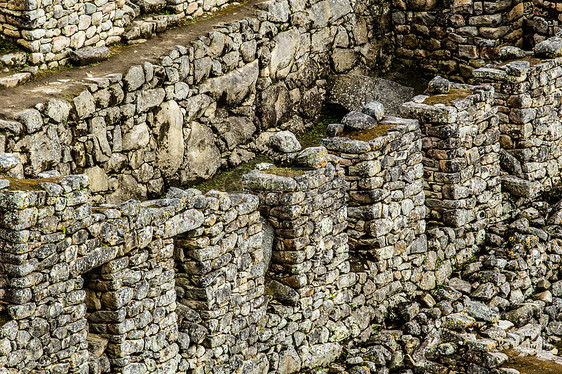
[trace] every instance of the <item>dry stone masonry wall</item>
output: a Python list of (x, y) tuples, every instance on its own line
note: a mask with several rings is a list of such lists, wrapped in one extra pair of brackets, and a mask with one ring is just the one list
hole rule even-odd
[(30, 53), (29, 62), (35, 65), (48, 64), (44, 67), (51, 67), (58, 66), (59, 62), (63, 64), (68, 60), (69, 51), (76, 50), (89, 46), (105, 46), (119, 41), (124, 29), (131, 21), (134, 16), (133, 9), (125, 5), (125, 1), (104, 0), (95, 2), (77, 1), (65, 1), (61, 2), (51, 1), (42, 2), (32, 1), (10, 1), (0, 5), (0, 34), (15, 41)]
[(471, 70), (482, 66), (491, 60), (497, 60), (500, 47), (504, 45), (522, 46), (524, 29), (530, 2), (518, 0), (495, 1), (453, 0), (451, 1), (398, 1), (392, 15), (395, 27), (397, 50), (396, 58), (409, 66), (420, 68), (434, 74), (442, 74), (459, 78), (469, 78)]
[(175, 240), (176, 278), (176, 287), (178, 299), (178, 309), (179, 343), (182, 357), (177, 372), (229, 372), (240, 370), (247, 372), (263, 372), (267, 370), (268, 360), (258, 346), (258, 331), (262, 331), (265, 326), (267, 301), (264, 292), (264, 283), (267, 261), (262, 244), (264, 234), (256, 195), (231, 195), (213, 192), (203, 196), (192, 190), (185, 191), (175, 190), (174, 196), (195, 198), (197, 208), (203, 212), (205, 219), (200, 227), (177, 236)]
[(274, 297), (269, 304), (267, 328), (259, 334), (261, 348), (270, 360), (270, 369), (282, 373), (294, 372), (306, 368), (325, 366), (339, 357), (342, 351), (341, 342), (360, 332), (357, 325), (353, 326), (354, 298), (351, 287), (356, 283), (356, 275), (350, 272), (346, 227), (347, 212), (344, 196), (344, 174), (341, 168), (329, 164), (324, 168), (307, 171), (293, 177), (275, 175), (275, 171), (257, 171), (246, 175), (243, 180), (247, 188), (258, 196), (260, 201), (260, 210), (274, 228), (274, 238), (266, 292)]
[(427, 217), (428, 224), (432, 229), (435, 225), (449, 228), (443, 232), (439, 228), (431, 233), (437, 237), (444, 235), (452, 245), (457, 245), (456, 250), (448, 246), (442, 250), (459, 256), (449, 264), (450, 269), (457, 262), (462, 263), (471, 258), (478, 245), (482, 244), (486, 235), (486, 227), (495, 222), (501, 215), (499, 149), (500, 151), (497, 109), (494, 105), (494, 90), (488, 86), (472, 86), (454, 85), (443, 93), (430, 96), (422, 95), (414, 98), (413, 102), (403, 104), (410, 117), (418, 118), (422, 127), (425, 201), (429, 209)]
[[(353, 112), (329, 130), (340, 136), (323, 140), (325, 146), (301, 150), (289, 134), (279, 133), (271, 141), (278, 159), (304, 165), (296, 168), (265, 165), (244, 177), (245, 186), (256, 195), (171, 189), (165, 199), (142, 202), (131, 200), (118, 205), (93, 204), (87, 176), (57, 177), (55, 172), (41, 174), (42, 179), (20, 180), (23, 170), (16, 157), (4, 154), (0, 158), (3, 175), (0, 210), (3, 246), (2, 299), (6, 306), (6, 321), (0, 328), (2, 369), (8, 372), (83, 373), (214, 372), (289, 373), (332, 364), (338, 361), (354, 370), (366, 365), (372, 371), (436, 371), (455, 366), (460, 373), (494, 369), (508, 359), (499, 349), (513, 348), (532, 354), (554, 349), (560, 330), (560, 221), (546, 228), (539, 218), (552, 213), (535, 209), (531, 197), (520, 205), (509, 189), (500, 194), (498, 123), (492, 86), (453, 85), (448, 93), (418, 97), (403, 107), (417, 119), (384, 118), (380, 103), (366, 104), (362, 113)], [(466, 162), (466, 179), (450, 169)], [(499, 219), (495, 206), (516, 207)], [(439, 78), (431, 84), (433, 90), (447, 85)]]
[[(549, 189), (556, 185), (560, 184), (560, 172), (562, 165), (560, 150), (562, 139), (562, 129), (560, 121), (560, 97), (562, 93), (560, 83), (562, 72), (559, 59), (542, 60), (540, 52), (537, 56), (527, 60), (511, 62), (499, 67), (478, 69), (473, 73), (476, 80), (492, 84), (496, 90), (495, 94), (501, 133), (500, 140), (503, 148), (518, 160), (521, 165), (512, 173), (530, 181), (539, 183), (534, 187)], [(539, 52), (548, 41), (536, 45)]]
[[(562, 202), (560, 198), (560, 39), (554, 37), (536, 45), (535, 56), (514, 47), (498, 48), (505, 42), (518, 42), (526, 3), (515, 1), (490, 2), (456, 1), (441, 5), (430, 1), (398, 3), (395, 13), (384, 1), (371, 8), (365, 3), (326, 0), (307, 3), (284, 2), (266, 3), (258, 15), (219, 28), (186, 46), (179, 46), (156, 62), (135, 66), (125, 73), (90, 79), (86, 89), (70, 100), (54, 99), (0, 121), (1, 130), (0, 153), (0, 313), (0, 373), (292, 373), (315, 368), (339, 373), (400, 372), (510, 373), (506, 349), (556, 361), (557, 346), (562, 340)], [(393, 13), (394, 22), (409, 19), (399, 31), (419, 49), (422, 35), (449, 35), (451, 60), (438, 67), (448, 74), (479, 66), (484, 59), (499, 57), (523, 60), (477, 69), (471, 79), (480, 85), (452, 84), (439, 76), (430, 83), (427, 92), (402, 106), (409, 119), (385, 116), (381, 103), (369, 103), (330, 126), (322, 147), (302, 149), (289, 130), (302, 130), (314, 119), (324, 99), (329, 73), (353, 71), (359, 63), (388, 63), (382, 52), (388, 43), (385, 23)], [(248, 193), (234, 194), (167, 188), (210, 176), (220, 167), (235, 165), (268, 148), (268, 154), (283, 166), (263, 165), (243, 178)], [(378, 27), (367, 22), (374, 14), (384, 19)], [(167, 191), (164, 199), (146, 201)], [(146, 9), (164, 6), (145, 3)]]
[[(33, 176), (44, 170), (55, 168), (65, 175), (76, 172), (83, 172), (92, 177), (92, 190), (100, 201), (119, 202), (127, 199), (161, 195), (166, 184), (183, 184), (210, 177), (221, 167), (233, 166), (253, 158), (256, 151), (263, 150), (270, 129), (282, 127), (301, 132), (319, 113), (326, 91), (326, 79), (330, 71), (345, 72), (366, 58), (361, 51), (368, 46), (364, 19), (355, 15), (351, 4), (346, 1), (325, 0), (317, 3), (297, 4), (282, 2), (272, 4), (255, 18), (250, 18), (219, 28), (187, 46), (179, 46), (155, 64), (148, 63), (130, 68), (126, 73), (91, 79), (87, 88), (70, 101), (54, 99), (14, 115), (14, 119), (0, 122), (6, 134), (2, 136), (3, 150), (19, 153), (24, 162), (26, 175)], [(289, 17), (289, 11), (299, 13), (302, 17)], [(330, 51), (336, 40), (340, 48)]]

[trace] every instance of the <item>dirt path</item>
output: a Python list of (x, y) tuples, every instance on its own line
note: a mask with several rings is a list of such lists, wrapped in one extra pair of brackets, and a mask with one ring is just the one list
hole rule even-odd
[(124, 73), (132, 66), (146, 61), (153, 62), (158, 61), (159, 57), (170, 51), (177, 45), (186, 45), (190, 42), (220, 26), (240, 20), (255, 14), (258, 5), (265, 0), (249, 0), (241, 5), (224, 13), (209, 17), (188, 25), (174, 28), (156, 36), (144, 43), (127, 47), (117, 55), (113, 56), (109, 60), (94, 66), (79, 67), (41, 75), (34, 80), (18, 87), (0, 91), (0, 118), (12, 118), (13, 114), (25, 109), (30, 108), (53, 97), (63, 97), (69, 93), (78, 93), (84, 86), (84, 79), (103, 76), (113, 73)]

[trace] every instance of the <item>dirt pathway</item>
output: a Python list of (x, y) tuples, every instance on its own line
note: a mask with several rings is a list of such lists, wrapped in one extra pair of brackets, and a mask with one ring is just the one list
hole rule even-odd
[(186, 45), (190, 42), (220, 26), (244, 19), (255, 14), (258, 5), (265, 0), (249, 0), (241, 5), (222, 14), (201, 19), (194, 23), (168, 30), (141, 44), (129, 46), (108, 60), (94, 66), (79, 67), (41, 75), (32, 81), (18, 87), (0, 91), (0, 118), (12, 118), (13, 114), (25, 109), (33, 107), (37, 103), (43, 102), (53, 97), (63, 97), (67, 94), (80, 92), (84, 86), (84, 80), (88, 78), (101, 77), (113, 73), (125, 73), (129, 67), (148, 61), (153, 62), (158, 61), (159, 57), (170, 51), (177, 45)]

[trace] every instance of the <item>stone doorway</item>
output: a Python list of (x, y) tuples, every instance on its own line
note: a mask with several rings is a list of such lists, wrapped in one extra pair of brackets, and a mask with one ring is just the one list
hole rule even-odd
[(109, 309), (103, 297), (103, 292), (107, 290), (110, 282), (103, 280), (101, 265), (100, 267), (95, 268), (83, 275), (84, 283), (84, 289), (86, 293), (85, 303), (87, 308), (86, 315), (88, 326), (88, 334), (87, 338), (89, 357), (89, 373), (94, 374), (111, 373), (111, 365), (109, 357), (108, 347), (110, 336), (107, 322), (113, 313)]

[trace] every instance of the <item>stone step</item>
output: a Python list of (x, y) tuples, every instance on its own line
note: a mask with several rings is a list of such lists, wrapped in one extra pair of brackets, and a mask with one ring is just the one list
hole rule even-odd
[(22, 51), (15, 51), (17, 52), (4, 53), (0, 53), (0, 67), (2, 71), (7, 72), (11, 69), (22, 67), (26, 65), (28, 61), (28, 56), (26, 52)]
[(0, 90), (3, 89), (12, 88), (23, 84), (29, 81), (36, 75), (38, 71), (38, 67), (27, 67), (17, 71), (11, 71), (0, 73)]

